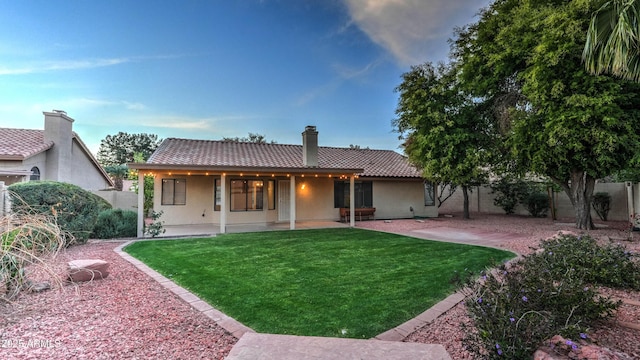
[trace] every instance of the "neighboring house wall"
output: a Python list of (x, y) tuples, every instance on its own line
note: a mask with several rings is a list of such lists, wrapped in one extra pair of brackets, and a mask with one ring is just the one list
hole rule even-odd
[[(596, 183), (594, 193), (601, 192), (607, 192), (611, 197), (611, 209), (609, 213), (608, 219), (623, 221), (628, 219), (627, 194), (626, 188), (624, 183)], [(469, 194), (469, 207), (471, 212), (490, 213), (504, 213), (503, 209), (493, 203), (496, 194), (491, 194), (491, 189), (487, 186), (477, 188), (475, 186)], [(570, 200), (564, 191), (555, 193), (557, 218), (570, 218), (575, 217), (574, 210)], [(447, 200), (439, 209), (441, 214), (456, 212), (461, 212), (463, 209), (463, 200), (462, 191), (459, 187), (452, 197)], [(519, 204), (516, 210), (516, 214), (523, 215), (530, 215), (525, 207)], [(597, 213), (592, 209), (592, 218), (598, 219)]]
[(96, 165), (84, 151), (81, 145), (74, 139), (70, 153), (71, 165), (71, 170), (61, 176), (62, 181), (75, 184), (87, 190), (102, 190), (110, 187), (110, 185), (103, 175), (98, 169)]

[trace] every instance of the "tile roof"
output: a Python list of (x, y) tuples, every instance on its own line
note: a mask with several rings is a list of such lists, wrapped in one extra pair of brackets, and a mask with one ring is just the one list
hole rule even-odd
[[(207, 167), (222, 168), (244, 168), (295, 169), (303, 170), (309, 168), (303, 165), (303, 145), (266, 144), (226, 141), (194, 140), (189, 139), (167, 138), (163, 142), (149, 159), (146, 164), (154, 165)], [(412, 178), (421, 177), (420, 173), (402, 155), (390, 150), (381, 150), (323, 147), (318, 147), (318, 168), (326, 170), (337, 169), (364, 169), (359, 175), (365, 177), (407, 177)]]
[(53, 146), (53, 142), (44, 142), (44, 131), (42, 130), (19, 129), (5, 128), (0, 128), (0, 159), (23, 160), (47, 150)]

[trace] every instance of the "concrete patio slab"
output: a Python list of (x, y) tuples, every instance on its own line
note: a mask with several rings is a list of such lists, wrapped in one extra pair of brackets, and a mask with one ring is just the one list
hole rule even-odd
[(394, 342), (388, 341), (317, 337), (245, 333), (227, 356), (226, 360), (328, 360), (332, 359), (351, 360), (404, 360), (408, 359), (415, 360), (452, 360), (442, 345)]

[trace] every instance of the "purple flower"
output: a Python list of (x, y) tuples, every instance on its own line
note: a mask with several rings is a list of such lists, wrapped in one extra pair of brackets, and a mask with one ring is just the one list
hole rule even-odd
[(548, 253), (549, 255), (553, 255), (553, 252), (549, 251)]
[(497, 351), (498, 355), (502, 355), (503, 353), (501, 349), (498, 349)]
[(497, 342), (495, 346), (495, 347), (497, 350), (498, 355), (502, 355), (503, 353), (503, 351), (502, 351), (500, 346)]
[(477, 301), (478, 304), (481, 304), (482, 302), (482, 298), (478, 298)]
[(495, 346), (497, 348), (495, 349), (500, 349), (501, 348), (499, 344), (497, 342)]
[(522, 301), (527, 302), (528, 300), (529, 299), (525, 296), (523, 296), (522, 299)]
[(538, 294), (539, 293), (543, 291), (541, 289), (537, 289)]
[(515, 322), (515, 318), (511, 317), (509, 319), (511, 323)]
[(569, 346), (572, 346), (573, 344), (574, 343), (570, 340), (566, 340), (565, 344)]
[(587, 334), (583, 333), (581, 333), (579, 334), (580, 338), (585, 339), (589, 338), (588, 337)]

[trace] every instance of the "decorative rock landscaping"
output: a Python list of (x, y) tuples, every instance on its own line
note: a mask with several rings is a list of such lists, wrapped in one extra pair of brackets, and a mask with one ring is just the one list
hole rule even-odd
[(68, 279), (72, 282), (82, 282), (91, 281), (95, 279), (105, 279), (109, 274), (109, 263), (105, 261), (97, 259), (86, 259), (84, 260), (76, 260), (68, 262)]

